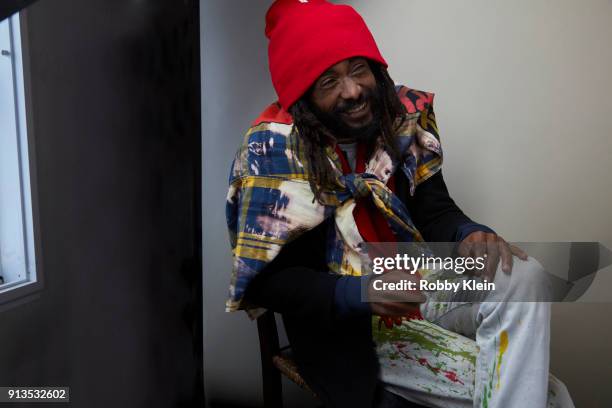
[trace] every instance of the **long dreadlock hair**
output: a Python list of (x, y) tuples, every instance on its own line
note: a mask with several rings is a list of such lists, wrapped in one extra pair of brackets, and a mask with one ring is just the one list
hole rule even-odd
[[(299, 138), (304, 145), (304, 150), (309, 162), (309, 183), (317, 201), (322, 202), (322, 194), (325, 189), (333, 189), (336, 183), (336, 176), (333, 168), (327, 157), (325, 150), (326, 146), (333, 146), (336, 142), (336, 138), (329, 130), (317, 117), (310, 107), (305, 95), (304, 96), (290, 107), (289, 112), (293, 118), (293, 127), (292, 132), (297, 132)], [(395, 135), (403, 123), (406, 110), (396, 94), (394, 83), (385, 67), (380, 64), (367, 60), (377, 84), (376, 90), (379, 101), (379, 109), (380, 135), (386, 149), (395, 160), (399, 155)], [(374, 140), (368, 151), (373, 152)]]

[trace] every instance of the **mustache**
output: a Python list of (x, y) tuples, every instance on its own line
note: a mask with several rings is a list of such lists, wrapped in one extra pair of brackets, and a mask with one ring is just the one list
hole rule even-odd
[(350, 110), (354, 109), (356, 107), (361, 105), (365, 102), (372, 100), (372, 94), (369, 90), (361, 93), (360, 97), (358, 99), (350, 100), (343, 101), (334, 108), (332, 112), (337, 115), (340, 114), (345, 113)]

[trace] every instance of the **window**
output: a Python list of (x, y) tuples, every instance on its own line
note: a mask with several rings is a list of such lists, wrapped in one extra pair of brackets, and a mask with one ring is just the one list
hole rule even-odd
[(0, 22), (0, 305), (7, 302), (31, 293), (40, 288), (42, 283), (36, 269), (31, 186), (30, 181), (30, 169), (28, 137), (28, 128), (26, 118), (26, 109), (23, 56), (19, 14), (16, 14)]

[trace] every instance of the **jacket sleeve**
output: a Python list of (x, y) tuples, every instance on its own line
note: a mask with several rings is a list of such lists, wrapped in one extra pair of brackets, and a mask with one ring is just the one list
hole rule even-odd
[(400, 193), (399, 197), (403, 200), (409, 211), (413, 221), (427, 242), (453, 242), (460, 241), (472, 232), (478, 231), (493, 232), (490, 228), (472, 221), (456, 204), (450, 196), (442, 175), (441, 171), (437, 173), (422, 183), (416, 189), (413, 197), (408, 194), (407, 180), (403, 173), (399, 170), (397, 180), (397, 189)]

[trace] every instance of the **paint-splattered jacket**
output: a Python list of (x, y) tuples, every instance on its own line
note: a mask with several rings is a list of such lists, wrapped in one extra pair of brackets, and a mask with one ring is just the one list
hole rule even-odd
[(401, 161), (393, 161), (383, 146), (379, 146), (366, 166), (366, 173), (343, 175), (340, 161), (334, 149), (328, 146), (326, 153), (337, 172), (337, 189), (325, 193), (323, 205), (315, 200), (308, 181), (309, 166), (297, 133), (293, 129), (291, 116), (276, 104), (269, 106), (246, 133), (245, 139), (234, 160), (231, 171), (226, 214), (233, 254), (233, 268), (226, 310), (233, 311), (245, 307), (241, 303), (246, 289), (251, 280), (274, 259), (285, 245), (331, 217), (335, 221), (327, 231), (326, 267), (332, 272), (341, 275), (360, 275), (364, 258), (364, 243), (352, 215), (356, 197), (370, 196), (400, 241), (422, 241), (422, 236), (401, 200), (385, 185), (397, 168), (407, 177), (409, 193), (413, 195), (417, 186), (439, 172), (443, 160), (433, 108), (433, 94), (398, 86), (397, 92), (407, 111), (405, 120), (398, 134), (398, 146), (403, 155)]
[[(342, 262), (330, 262), (330, 259), (348, 259), (343, 247), (329, 245), (337, 243), (335, 235), (329, 235), (338, 226), (337, 205), (331, 204), (326, 208), (311, 210), (312, 198), (306, 179), (306, 162), (294, 151), (299, 151), (299, 140), (290, 135), (291, 117), (273, 104), (261, 116), (249, 131), (233, 165), (228, 198), (228, 219), (234, 252), (234, 269), (228, 309), (235, 310), (243, 299), (249, 304), (261, 306), (282, 314), (286, 330), (300, 373), (326, 406), (371, 407), (377, 391), (378, 377), (378, 360), (372, 342), (371, 317), (368, 313), (339, 319), (336, 313), (336, 293)], [(457, 207), (449, 195), (440, 171), (441, 157), (432, 107), (433, 95), (400, 87), (398, 92), (408, 111), (409, 153), (404, 161), (390, 169), (395, 179), (395, 196), (419, 233), (427, 241), (459, 241), (471, 231), (487, 228), (473, 222)], [(295, 208), (288, 204), (296, 195), (295, 191), (302, 192), (307, 200), (297, 200), (303, 207)], [(419, 140), (434, 142), (435, 153), (421, 146)], [(296, 181), (293, 188), (280, 188), (288, 179)], [(303, 219), (312, 213), (320, 214), (311, 221)], [(414, 137), (419, 132), (423, 137)]]

